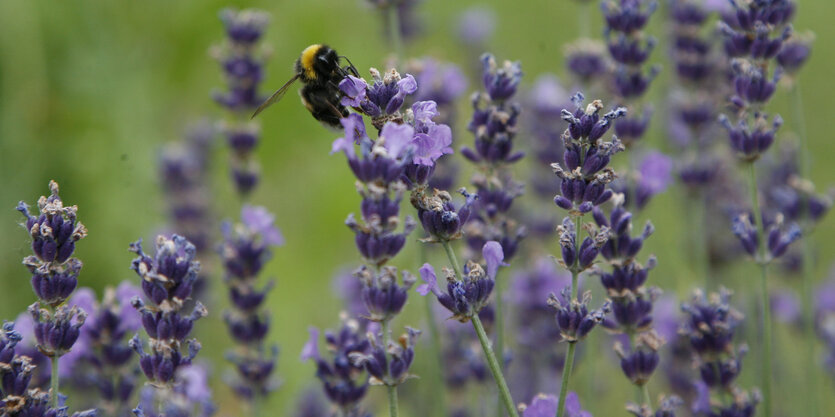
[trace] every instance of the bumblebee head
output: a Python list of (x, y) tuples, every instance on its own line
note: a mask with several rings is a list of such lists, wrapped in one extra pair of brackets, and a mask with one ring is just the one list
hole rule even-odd
[(296, 64), (296, 70), (303, 82), (319, 81), (330, 78), (331, 74), (339, 68), (339, 58), (336, 51), (326, 45), (314, 44), (304, 49)]

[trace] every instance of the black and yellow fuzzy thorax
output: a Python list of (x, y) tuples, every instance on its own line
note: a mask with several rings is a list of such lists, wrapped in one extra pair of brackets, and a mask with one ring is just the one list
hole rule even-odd
[(322, 83), (327, 82), (333, 79), (339, 71), (339, 58), (335, 50), (326, 45), (314, 44), (304, 49), (295, 64), (295, 70), (303, 83)]

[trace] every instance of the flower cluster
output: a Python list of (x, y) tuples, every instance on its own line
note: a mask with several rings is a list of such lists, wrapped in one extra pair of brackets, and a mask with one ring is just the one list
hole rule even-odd
[[(735, 347), (733, 343), (734, 333), (744, 317), (729, 305), (730, 292), (723, 290), (709, 296), (697, 291), (691, 303), (683, 304), (682, 309), (687, 315), (680, 331), (687, 338), (694, 353), (700, 376), (697, 382), (698, 398), (693, 405), (693, 411), (698, 416), (732, 415), (753, 416), (756, 405), (759, 401), (759, 393), (749, 394), (736, 387), (735, 381), (741, 371), (741, 359), (747, 349), (745, 346)], [(724, 392), (733, 394), (730, 396), (719, 395)]]
[(396, 342), (390, 340), (384, 344), (374, 335), (369, 335), (370, 347), (368, 353), (356, 352), (351, 353), (349, 357), (355, 364), (364, 368), (370, 376), (369, 384), (376, 385), (396, 386), (413, 376), (408, 373), (413, 361), (415, 340), (420, 334), (419, 330), (407, 327), (407, 333), (402, 335)]
[[(137, 376), (137, 365), (127, 338), (141, 327), (140, 317), (138, 313), (130, 304), (131, 298), (141, 295), (141, 289), (125, 281), (115, 288), (106, 288), (101, 303), (94, 303), (90, 308), (90, 315), (83, 327), (79, 342), (84, 348), (80, 350), (78, 361), (70, 373), (75, 377), (81, 375), (81, 386), (95, 391), (95, 395), (101, 402), (96, 403), (97, 407), (108, 415), (125, 415), (133, 406), (130, 402), (138, 385)], [(71, 302), (78, 302), (75, 298)]]
[(273, 225), (274, 217), (265, 208), (246, 205), (241, 209), (241, 223), (234, 225), (224, 224), (224, 240), (220, 248), (220, 253), (226, 273), (225, 280), (229, 288), (229, 297), (232, 309), (223, 316), (233, 339), (238, 344), (238, 348), (227, 355), (236, 368), (237, 378), (229, 383), (238, 394), (249, 401), (265, 397), (276, 385), (271, 379), (275, 365), (278, 348), (265, 349), (265, 338), (269, 328), (269, 314), (261, 308), (273, 283), (269, 283), (259, 290), (256, 286), (258, 277), (265, 263), (271, 255), (271, 247), (284, 244), (284, 240), (278, 229)]
[(499, 67), (492, 55), (486, 53), (482, 58), (483, 67), (482, 80), (485, 91), (473, 93), (474, 114), (468, 128), (475, 136), (474, 149), (462, 147), (462, 154), (477, 165), (481, 173), (474, 176), (471, 181), (476, 188), (479, 198), (466, 226), (467, 243), (472, 251), (477, 252), (487, 241), (496, 241), (501, 244), (505, 258), (510, 261), (517, 252), (521, 241), (528, 233), (511, 212), (513, 201), (523, 194), (523, 185), (513, 179), (508, 165), (518, 161), (524, 154), (513, 149), (521, 105), (513, 100), (522, 76), (520, 64), (507, 61)]
[[(38, 201), (39, 214), (36, 218), (29, 211), (29, 206), (20, 201), (17, 208), (26, 218), (25, 226), (32, 239), (32, 249), (34, 254), (23, 259), (23, 264), (30, 270), (32, 287), (39, 301), (29, 306), (28, 311), (34, 320), (33, 327), (38, 351), (52, 360), (54, 370), (60, 363), (59, 358), (69, 353), (79, 338), (82, 327), (89, 313), (75, 305), (69, 305), (65, 302), (77, 287), (78, 278), (82, 265), (81, 261), (72, 257), (75, 249), (75, 243), (86, 236), (87, 230), (77, 219), (77, 206), (65, 207), (59, 195), (59, 186), (53, 181), (49, 182), (50, 197), (41, 196)], [(53, 392), (43, 395), (43, 406), (46, 407), (47, 396), (53, 408), (57, 403), (59, 375), (54, 371), (50, 376)], [(24, 368), (31, 368), (28, 372), (21, 369), (25, 376), (24, 390), (29, 381), (32, 367), (28, 357)], [(40, 400), (33, 398), (35, 402)]]
[(369, 379), (363, 365), (352, 360), (352, 356), (369, 354), (371, 350), (371, 344), (368, 339), (361, 335), (358, 322), (344, 317), (342, 327), (336, 332), (326, 331), (324, 335), (328, 357), (322, 357), (319, 348), (319, 330), (315, 328), (310, 328), (310, 339), (304, 347), (301, 356), (302, 360), (313, 360), (316, 365), (316, 376), (322, 383), (324, 392), (330, 402), (341, 410), (342, 415), (356, 417), (364, 415), (360, 409), (359, 404), (368, 391)]
[[(16, 354), (15, 347), (22, 338), (20, 334), (16, 332), (12, 323), (4, 322), (0, 331), (0, 382), (0, 414), (7, 416), (28, 416), (69, 417), (67, 407), (62, 404), (56, 405), (49, 405), (50, 394), (32, 386), (30, 384), (35, 367), (29, 357)], [(96, 410), (72, 413), (72, 417), (96, 417)]]
[(471, 99), (475, 111), (467, 129), (475, 135), (475, 145), (473, 149), (466, 147), (462, 148), (462, 155), (472, 162), (491, 166), (514, 163), (524, 156), (524, 152), (514, 151), (513, 141), (517, 132), (517, 123), (521, 105), (515, 102), (508, 102), (515, 94), (522, 77), (521, 67), (519, 63), (506, 61), (500, 67), (492, 55), (486, 54), (481, 57), (483, 68), (482, 81), (486, 91), (473, 93)]
[(594, 327), (603, 322), (605, 317), (611, 310), (611, 306), (609, 302), (605, 303), (602, 308), (594, 310), (589, 310), (588, 305), (591, 300), (591, 292), (588, 291), (584, 293), (581, 300), (571, 297), (569, 288), (565, 287), (559, 297), (552, 293), (548, 299), (548, 304), (552, 306), (556, 311), (556, 324), (563, 341), (570, 343), (576, 343), (584, 339)]
[(616, 95), (632, 107), (630, 115), (617, 121), (615, 125), (615, 132), (627, 148), (642, 138), (648, 128), (651, 110), (646, 108), (641, 112), (637, 111), (638, 101), (646, 92), (651, 82), (660, 70), (657, 66), (645, 71), (642, 67), (648, 59), (656, 43), (655, 38), (646, 35), (643, 31), (658, 4), (655, 0), (607, 0), (602, 3), (603, 16), (606, 24), (605, 31), (609, 55), (616, 64), (613, 85)]
[[(758, 236), (758, 232), (747, 213), (740, 213), (733, 219), (732, 230), (742, 245), (745, 251), (759, 262), (767, 263), (774, 259), (781, 257), (787, 252), (789, 245), (801, 237), (802, 233), (800, 227), (796, 224), (792, 223), (788, 225), (784, 225), (784, 220), (782, 214), (776, 214), (773, 220), (764, 224), (765, 231), (766, 235), (764, 240), (767, 250), (763, 252), (759, 249), (761, 240)], [(764, 254), (765, 259), (759, 259), (761, 254)]]
[(82, 263), (76, 258), (72, 258), (76, 242), (87, 236), (87, 230), (77, 219), (77, 206), (65, 207), (58, 193), (59, 189), (57, 182), (51, 181), (49, 185), (51, 196), (43, 196), (38, 200), (39, 216), (33, 216), (29, 211), (29, 206), (21, 201), (16, 208), (27, 218), (24, 226), (31, 236), (33, 255), (25, 257), (22, 263), (30, 270), (32, 287), (42, 306), (56, 308), (70, 296), (77, 286)]
[(422, 295), (434, 294), (442, 305), (453, 314), (452, 318), (462, 322), (467, 322), (480, 312), (485, 306), (495, 285), (495, 279), (499, 266), (503, 265), (504, 256), (501, 245), (497, 242), (492, 241), (486, 243), (482, 250), (482, 256), (486, 263), (486, 269), (479, 264), (471, 261), (466, 264), (462, 272), (465, 276), (457, 277), (454, 271), (445, 270), (447, 283), (445, 292), (440, 289), (433, 266), (427, 263), (420, 268), (420, 274), (424, 284), (420, 285), (417, 290)]
[(619, 107), (600, 116), (603, 105), (601, 101), (595, 100), (584, 109), (582, 105), (584, 97), (580, 92), (571, 98), (577, 109), (573, 112), (563, 109), (562, 118), (568, 122), (569, 126), (563, 134), (565, 149), (563, 164), (553, 163), (552, 168), (561, 181), (560, 192), (554, 200), (558, 206), (573, 213), (583, 214), (591, 211), (593, 207), (607, 202), (614, 193), (605, 186), (614, 180), (616, 176), (612, 168), (607, 167), (613, 155), (625, 148), (617, 137), (613, 137), (612, 141), (606, 143), (600, 139), (611, 127), (612, 121), (626, 115), (626, 108)]
[[(138, 255), (132, 262), (131, 267), (141, 279), (141, 288), (147, 302), (138, 297), (134, 297), (131, 302), (141, 316), (142, 325), (148, 337), (148, 352), (144, 348), (138, 334), (131, 339), (130, 345), (139, 355), (141, 369), (151, 383), (161, 387), (169, 387), (174, 384), (177, 371), (191, 363), (202, 346), (196, 339), (187, 339), (191, 332), (195, 321), (207, 315), (207, 311), (201, 303), (197, 301), (192, 312), (186, 316), (182, 311), (185, 302), (190, 298), (199, 268), (199, 263), (194, 260), (196, 248), (182, 236), (175, 235), (170, 238), (160, 235), (156, 242), (154, 256), (150, 256), (142, 250), (141, 240), (131, 244), (130, 250)], [(184, 356), (183, 347), (188, 347)]]
[(260, 130), (258, 125), (248, 120), (251, 112), (262, 103), (265, 97), (259, 93), (258, 88), (263, 78), (264, 53), (259, 52), (259, 44), (269, 19), (265, 13), (257, 10), (244, 10), (224, 9), (220, 16), (226, 30), (227, 38), (226, 43), (214, 49), (215, 57), (221, 65), (228, 85), (228, 92), (214, 92), (215, 101), (230, 112), (230, 119), (222, 125), (222, 130), (231, 151), (232, 175), (236, 189), (240, 195), (245, 196), (252, 192), (259, 180), (259, 166), (252, 156), (259, 140)]
[(384, 125), (389, 122), (400, 124), (404, 123), (403, 114), (399, 111), (405, 102), (407, 96), (415, 93), (418, 88), (415, 78), (409, 74), (403, 77), (393, 69), (383, 75), (375, 68), (371, 68), (372, 84), (370, 85), (363, 79), (349, 75), (339, 83), (339, 89), (344, 94), (340, 104), (353, 108), (359, 112), (372, 118), (372, 125), (380, 132)]

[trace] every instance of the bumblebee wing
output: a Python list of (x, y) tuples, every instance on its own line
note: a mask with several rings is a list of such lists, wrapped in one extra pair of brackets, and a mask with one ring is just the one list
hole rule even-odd
[(300, 74), (297, 74), (289, 80), (281, 87), (271, 96), (266, 100), (256, 109), (251, 118), (254, 118), (265, 109), (275, 103), (279, 101), (285, 94), (289, 88), (300, 76)]

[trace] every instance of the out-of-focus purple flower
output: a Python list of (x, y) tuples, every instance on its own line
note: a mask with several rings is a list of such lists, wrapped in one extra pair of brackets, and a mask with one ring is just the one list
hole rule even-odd
[(395, 316), (400, 313), (406, 303), (409, 289), (415, 284), (416, 277), (406, 271), (402, 271), (402, 285), (397, 283), (397, 269), (392, 266), (385, 266), (376, 272), (366, 266), (362, 266), (353, 273), (353, 278), (362, 283), (360, 296), (365, 306), (364, 312), (369, 320), (379, 322), (389, 321)]
[(493, 10), (483, 6), (476, 6), (465, 10), (459, 15), (457, 23), (458, 33), (459, 39), (467, 45), (476, 46), (484, 45), (493, 33), (495, 29), (496, 16)]
[(420, 58), (415, 65), (416, 69), (414, 72), (418, 87), (418, 89), (414, 96), (415, 101), (433, 101), (440, 107), (449, 106), (466, 91), (467, 85), (467, 79), (463, 72), (454, 64), (440, 62), (430, 57)]
[(772, 310), (776, 319), (783, 323), (791, 324), (797, 322), (801, 316), (801, 305), (797, 294), (790, 290), (784, 290), (772, 293), (770, 299)]
[(650, 195), (654, 195), (663, 192), (669, 185), (671, 180), (672, 162), (671, 158), (660, 152), (656, 151), (652, 151), (645, 155), (639, 166), (640, 182)]
[(244, 205), (241, 210), (241, 217), (242, 223), (254, 233), (260, 235), (264, 243), (268, 245), (280, 246), (284, 244), (284, 239), (278, 228), (274, 226), (275, 216), (264, 207), (258, 206)]
[[(558, 400), (554, 395), (539, 394), (533, 398), (530, 404), (524, 405), (520, 408), (522, 412), (522, 417), (552, 417), (557, 414)], [(567, 393), (565, 400), (565, 411), (564, 415), (567, 417), (592, 417), (591, 413), (581, 409), (578, 395), (572, 391)]]
[(783, 43), (780, 51), (776, 57), (776, 60), (783, 69), (790, 74), (795, 74), (802, 68), (808, 59), (811, 53), (811, 41), (810, 37), (805, 37), (794, 35)]
[(322, 356), (319, 349), (319, 329), (310, 327), (310, 338), (303, 348), (301, 355), (301, 360), (313, 360), (317, 368), (316, 375), (322, 384), (324, 392), (328, 400), (345, 412), (350, 412), (358, 409), (359, 403), (366, 394), (368, 386), (368, 376), (364, 371), (363, 366), (356, 364), (350, 359), (352, 354), (368, 354), (370, 350), (370, 344), (368, 340), (360, 335), (358, 322), (343, 317), (342, 328), (335, 332), (325, 331), (325, 338), (327, 350), (329, 357)]
[(611, 71), (611, 64), (606, 52), (606, 46), (599, 41), (587, 39), (582, 39), (570, 44), (565, 47), (565, 59), (567, 70), (578, 80), (581, 85), (587, 85), (603, 78)]
[(726, 116), (720, 114), (719, 121), (728, 132), (731, 147), (736, 153), (738, 158), (744, 161), (754, 161), (767, 151), (774, 141), (777, 130), (782, 126), (783, 120), (779, 115), (774, 116), (769, 126), (768, 116), (764, 114), (758, 113), (754, 116), (753, 125), (749, 125), (747, 121), (742, 119), (734, 126)]
[[(802, 233), (798, 225), (793, 223), (784, 227), (782, 217), (780, 214), (773, 222), (765, 224), (766, 234), (766, 243), (768, 251), (767, 255), (768, 259), (763, 259), (762, 261), (778, 258), (784, 255), (788, 249), (789, 245), (801, 237)], [(733, 219), (732, 230), (739, 240), (746, 252), (751, 256), (758, 257), (761, 241), (756, 228), (751, 221), (747, 213), (743, 213), (738, 215)]]
[(518, 62), (504, 61), (501, 67), (497, 63), (494, 56), (490, 54), (485, 54), (481, 58), (483, 69), (482, 81), (487, 93), (493, 101), (499, 101), (506, 100), (514, 95), (523, 75), (521, 68), (521, 64)]
[(620, 358), (620, 364), (622, 370), (626, 376), (634, 385), (641, 386), (648, 382), (656, 368), (660, 360), (658, 350), (664, 342), (653, 330), (648, 332), (640, 333), (634, 346), (627, 350), (617, 341), (615, 345), (615, 350)]

